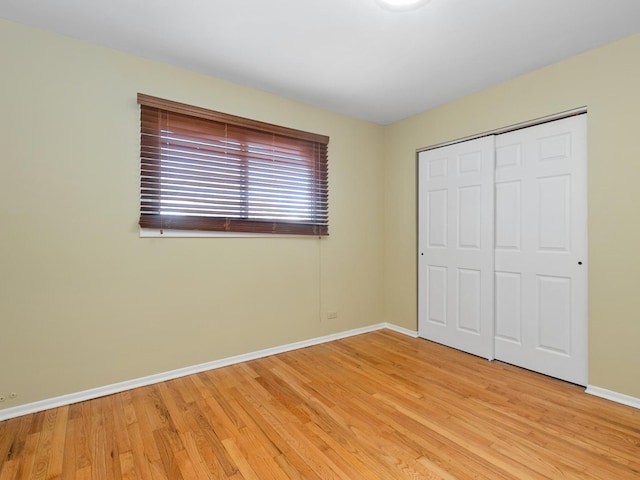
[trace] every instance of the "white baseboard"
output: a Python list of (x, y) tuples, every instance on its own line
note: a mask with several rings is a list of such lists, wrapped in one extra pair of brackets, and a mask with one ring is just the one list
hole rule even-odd
[[(0, 410), (0, 421), (96, 398), (117, 393), (124, 391), (227, 366), (268, 356), (291, 351), (383, 329), (388, 329), (414, 338), (418, 338), (418, 332), (388, 323), (381, 323), (375, 325), (324, 336), (227, 358), (139, 378), (114, 384), (56, 397), (10, 408)], [(640, 399), (598, 387), (590, 385), (586, 388), (586, 393), (632, 407), (640, 409)]]
[(407, 328), (400, 327), (396, 325), (388, 323), (384, 323), (382, 327), (414, 338), (418, 338), (418, 331), (406, 329)]
[(198, 373), (268, 356), (329, 342), (336, 340), (383, 329), (388, 329), (411, 336), (417, 337), (417, 333), (388, 323), (379, 324), (302, 341), (218, 360), (126, 381), (114, 384), (56, 397), (18, 406), (0, 410), (0, 421), (28, 414), (72, 404), (116, 393)]
[(603, 398), (611, 401), (629, 406), (640, 409), (640, 398), (638, 398), (590, 385), (588, 385), (586, 389), (586, 393), (595, 396)]

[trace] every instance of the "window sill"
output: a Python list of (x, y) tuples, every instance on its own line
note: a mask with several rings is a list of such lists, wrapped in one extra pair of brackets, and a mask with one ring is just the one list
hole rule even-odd
[(161, 232), (159, 229), (139, 228), (139, 238), (310, 238), (314, 239), (318, 236), (300, 235), (277, 234), (259, 233), (228, 232), (208, 231), (186, 230), (177, 230), (165, 229)]

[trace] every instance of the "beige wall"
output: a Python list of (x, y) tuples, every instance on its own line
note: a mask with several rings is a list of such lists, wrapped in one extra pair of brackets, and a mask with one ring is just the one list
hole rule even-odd
[(385, 131), (384, 211), (385, 227), (385, 318), (406, 328), (416, 329), (416, 150), (429, 146), (583, 106), (588, 106), (589, 312), (589, 384), (640, 398), (640, 282), (640, 162), (636, 142), (640, 137), (640, 34), (572, 58), (390, 126)]
[[(266, 348), (383, 322), (382, 261), (383, 230), (379, 220), (382, 204), (382, 127), (192, 72), (0, 20), (0, 146), (0, 394), (18, 391), (19, 398), (2, 403), (0, 409)], [(330, 136), (330, 237), (322, 240), (315, 238), (271, 238), (161, 239), (139, 238), (137, 223), (139, 195), (139, 155), (137, 91)], [(326, 310), (338, 310), (338, 319), (326, 320)]]
[[(391, 126), (382, 127), (188, 71), (0, 20), (0, 147), (0, 394), (16, 391), (20, 396), (1, 405), (1, 409), (283, 344), (387, 321), (416, 330), (415, 150), (427, 146), (584, 105), (589, 108), (590, 384), (640, 397), (640, 297), (636, 293), (640, 268), (638, 215), (640, 164), (634, 155), (638, 126), (634, 113), (639, 111), (640, 35), (573, 58)], [(138, 184), (138, 122), (137, 91), (330, 136), (330, 238), (296, 238), (140, 239), (137, 230)], [(326, 320), (326, 310), (338, 310), (338, 319)]]

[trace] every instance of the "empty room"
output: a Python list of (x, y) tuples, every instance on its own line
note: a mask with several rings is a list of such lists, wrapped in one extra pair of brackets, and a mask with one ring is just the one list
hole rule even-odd
[(0, 0), (0, 479), (640, 479), (640, 219), (640, 163), (633, 143), (640, 132), (640, 3), (636, 0), (520, 0), (322, 0), (222, 0), (152, 1)]

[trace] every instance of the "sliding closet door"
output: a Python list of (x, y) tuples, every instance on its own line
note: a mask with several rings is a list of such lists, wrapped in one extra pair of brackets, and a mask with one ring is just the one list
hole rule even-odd
[(419, 174), (419, 262), (419, 335), (424, 338), (487, 358), (493, 358), (493, 283), (494, 271), (493, 248), (494, 137), (487, 137), (420, 153), (418, 162)]
[(529, 369), (585, 386), (587, 379), (587, 294), (586, 115), (581, 115), (496, 136), (496, 183), (495, 190), (496, 212), (495, 237), (495, 358)]

